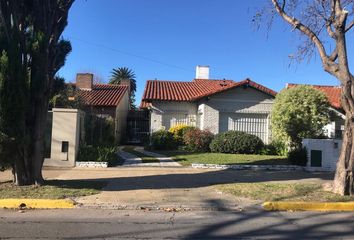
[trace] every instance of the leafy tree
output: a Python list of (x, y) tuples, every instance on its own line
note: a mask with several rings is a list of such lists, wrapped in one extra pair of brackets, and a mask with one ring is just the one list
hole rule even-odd
[(3, 143), (3, 151), (0, 157), (0, 161), (10, 161), (14, 174), (15, 183), (19, 185), (34, 184), (43, 184), (42, 169), (44, 158), (44, 131), (48, 108), (49, 99), (55, 74), (64, 65), (67, 54), (71, 51), (71, 43), (60, 38), (67, 24), (68, 12), (74, 0), (0, 0), (0, 110), (0, 130), (10, 140)]
[(323, 128), (329, 121), (329, 105), (326, 96), (320, 91), (310, 86), (301, 85), (293, 88), (282, 90), (276, 97), (271, 116), (272, 128), (272, 132), (275, 139), (282, 142), (289, 143), (292, 148), (300, 149), (302, 138), (316, 138), (323, 135)]
[[(271, 0), (269, 6), (258, 12), (253, 20), (258, 23), (268, 23), (267, 26), (271, 26), (273, 20), (276, 14), (295, 31), (301, 35), (301, 43), (298, 48), (297, 60), (302, 60), (305, 56), (310, 56), (314, 53), (318, 53), (324, 70), (339, 80), (342, 88), (341, 103), (346, 115), (345, 130), (340, 156), (337, 165), (333, 188), (334, 192), (344, 195), (354, 195), (354, 107), (354, 77), (350, 70), (348, 59), (347, 46), (347, 37), (354, 25), (353, 13), (354, 13), (354, 0), (323, 0), (309, 1), (287, 0)], [(270, 21), (265, 21), (264, 16), (268, 16)]]
[(65, 79), (61, 77), (56, 76), (54, 79), (52, 91), (49, 102), (49, 108), (72, 108), (81, 109), (83, 106), (83, 101), (80, 95), (76, 89), (72, 84), (65, 84)]
[(135, 108), (135, 97), (136, 87), (135, 72), (130, 69), (126, 67), (119, 67), (117, 68), (112, 70), (111, 74), (110, 84), (119, 84), (123, 81), (121, 80), (130, 80), (130, 91), (131, 91), (130, 95), (130, 99), (131, 107), (134, 108)]

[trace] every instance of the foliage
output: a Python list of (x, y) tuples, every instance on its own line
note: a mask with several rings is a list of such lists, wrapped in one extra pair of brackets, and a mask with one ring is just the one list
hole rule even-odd
[(114, 134), (115, 130), (115, 126), (114, 119), (111, 117), (106, 118), (102, 118), (92, 114), (86, 114), (85, 117), (85, 142), (87, 145), (98, 146), (114, 146), (115, 144), (115, 136)]
[(67, 24), (68, 12), (74, 0), (58, 0), (44, 1), (27, 0), (23, 1), (13, 1), (5, 0), (0, 2), (0, 121), (0, 130), (12, 140), (7, 142), (3, 149), (6, 155), (11, 155), (10, 162), (13, 168), (17, 185), (34, 184), (42, 184), (44, 180), (41, 171), (44, 159), (43, 139), (50, 95), (54, 77), (60, 68), (64, 65), (66, 57), (71, 50), (71, 43), (63, 39), (61, 35)]
[(104, 162), (108, 162), (108, 166), (113, 166), (117, 161), (117, 149), (114, 147), (103, 147), (85, 146), (81, 146), (79, 152), (78, 157), (78, 161), (83, 161)]
[(274, 141), (271, 143), (266, 145), (261, 149), (260, 154), (265, 155), (271, 155), (286, 156), (288, 152), (288, 148), (287, 148), (286, 144), (283, 143), (278, 141)]
[(83, 101), (79, 94), (76, 90), (72, 85), (67, 85), (60, 91), (51, 97), (49, 103), (49, 108), (68, 108), (81, 109), (83, 105)]
[(151, 141), (150, 145), (151, 149), (156, 150), (172, 150), (177, 148), (177, 145), (173, 137), (173, 135), (171, 132), (164, 130), (158, 130), (160, 131), (153, 132), (151, 136)]
[(260, 152), (264, 145), (261, 139), (257, 136), (237, 131), (228, 131), (223, 133), (217, 134), (211, 143), (210, 148), (212, 152), (229, 153), (247, 153), (251, 154)]
[(136, 108), (135, 103), (136, 82), (136, 77), (134, 71), (126, 67), (117, 67), (119, 68), (114, 68), (111, 73), (111, 78), (109, 83), (112, 84), (120, 84), (122, 80), (130, 80), (130, 100), (131, 106), (134, 110)]
[(310, 86), (299, 86), (283, 90), (276, 96), (271, 116), (272, 128), (272, 132), (275, 139), (281, 142), (289, 142), (291, 147), (299, 148), (301, 145), (302, 138), (317, 138), (323, 135), (323, 128), (329, 121), (329, 107), (327, 98), (321, 91), (317, 90)]
[(170, 128), (168, 131), (172, 133), (173, 135), (174, 140), (180, 145), (184, 144), (183, 143), (184, 134), (190, 129), (196, 128), (194, 127), (183, 124), (179, 124)]
[(304, 166), (306, 166), (308, 160), (307, 157), (307, 152), (306, 148), (296, 148), (298, 149), (293, 149), (288, 152), (288, 158), (291, 163), (295, 165)]
[(212, 141), (214, 137), (214, 135), (209, 131), (205, 130), (201, 130), (198, 128), (191, 128), (186, 131), (183, 137), (183, 141), (185, 144), (188, 151), (197, 152), (207, 152), (211, 151), (209, 146)]

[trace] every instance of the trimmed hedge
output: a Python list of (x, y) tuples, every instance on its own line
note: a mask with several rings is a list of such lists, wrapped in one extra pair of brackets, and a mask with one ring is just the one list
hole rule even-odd
[(173, 135), (171, 132), (163, 130), (160, 130), (153, 133), (152, 132), (151, 139), (151, 146), (150, 146), (152, 150), (172, 150), (176, 149), (178, 144), (176, 142), (173, 137)]
[(183, 138), (184, 144), (186, 145), (186, 149), (189, 151), (196, 152), (210, 152), (210, 148), (209, 146), (212, 141), (214, 137), (214, 135), (209, 131), (205, 130), (201, 130), (197, 128), (193, 128), (186, 131)]
[(231, 153), (250, 154), (259, 153), (264, 146), (262, 140), (257, 136), (237, 131), (228, 131), (223, 133), (217, 134), (211, 143), (210, 148), (212, 152), (227, 153)]

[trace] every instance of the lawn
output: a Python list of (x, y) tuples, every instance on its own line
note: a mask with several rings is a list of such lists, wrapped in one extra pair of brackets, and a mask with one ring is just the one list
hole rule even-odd
[(143, 163), (147, 163), (160, 162), (157, 158), (146, 155), (138, 151), (134, 150), (135, 146), (125, 146), (122, 150), (126, 152), (130, 153), (140, 158), (141, 158)]
[(261, 182), (259, 183), (244, 183), (224, 184), (216, 186), (220, 191), (230, 193), (238, 197), (243, 197), (252, 199), (256, 200), (267, 201), (315, 201), (328, 202), (349, 201), (353, 201), (354, 197), (345, 196), (341, 196), (332, 192), (324, 191), (320, 184), (306, 183), (267, 183)]
[(187, 166), (191, 165), (192, 163), (211, 164), (219, 164), (226, 165), (239, 164), (248, 165), (246, 164), (255, 165), (286, 165), (290, 164), (286, 157), (282, 156), (265, 155), (241, 154), (236, 154), (214, 153), (193, 153), (178, 151), (164, 151), (160, 153), (168, 156), (173, 158), (174, 161), (178, 162), (182, 165)]
[(92, 195), (100, 193), (101, 189), (107, 185), (107, 182), (98, 181), (76, 180), (50, 180), (45, 182), (45, 185), (41, 186), (17, 186), (10, 182), (6, 182), (0, 183), (0, 199), (13, 198), (22, 198), (45, 199), (64, 199), (70, 197), (76, 197)]

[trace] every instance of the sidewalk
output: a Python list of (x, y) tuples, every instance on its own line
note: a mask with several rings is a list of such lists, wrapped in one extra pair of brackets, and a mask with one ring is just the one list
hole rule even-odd
[(181, 165), (173, 160), (172, 158), (156, 153), (144, 150), (144, 148), (142, 147), (135, 147), (134, 150), (139, 152), (147, 156), (154, 157), (160, 162), (143, 163), (142, 159), (139, 157), (127, 152), (123, 151), (121, 147), (118, 153), (119, 157), (123, 158), (124, 160), (123, 166), (127, 166), (146, 167), (180, 167)]

